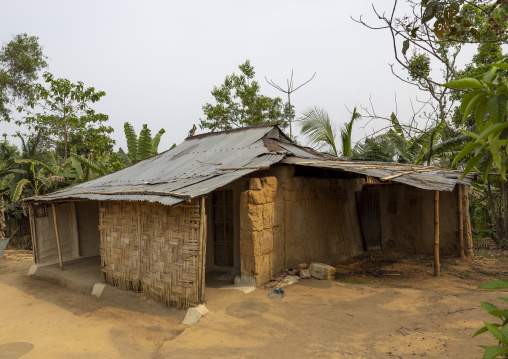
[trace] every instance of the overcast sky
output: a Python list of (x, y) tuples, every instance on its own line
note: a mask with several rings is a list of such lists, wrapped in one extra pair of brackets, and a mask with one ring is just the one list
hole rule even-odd
[[(133, 124), (137, 132), (145, 122), (154, 133), (163, 127), (166, 131), (159, 147), (161, 151), (183, 141), (193, 124), (199, 125), (199, 118), (203, 116), (202, 105), (213, 100), (211, 90), (222, 83), (226, 75), (238, 70), (238, 65), (250, 58), (263, 94), (270, 96), (283, 96), (265, 83), (264, 76), (284, 84), (293, 68), (297, 85), (317, 72), (316, 78), (291, 96), (298, 114), (309, 106), (323, 107), (338, 126), (349, 119), (347, 108), (368, 104), (370, 96), (378, 113), (387, 116), (395, 109), (394, 97), (397, 93), (399, 115), (402, 119), (410, 114), (408, 101), (418, 95), (415, 89), (393, 77), (387, 64), (394, 62), (390, 35), (386, 32), (369, 30), (350, 20), (363, 14), (366, 19), (374, 21), (370, 1), (205, 1), (33, 1), (17, 0), (3, 2), (0, 17), (0, 43), (7, 43), (14, 34), (25, 33), (38, 36), (45, 53), (49, 58), (49, 71), (56, 76), (82, 82), (108, 94), (93, 108), (108, 115), (118, 146), (125, 146), (123, 123), (127, 121)], [(382, 124), (372, 123), (363, 129), (364, 121), (354, 128), (354, 139), (359, 140)], [(377, 8), (390, 11), (392, 0), (374, 0)], [(0, 133), (14, 134), (15, 125), (0, 123)]]

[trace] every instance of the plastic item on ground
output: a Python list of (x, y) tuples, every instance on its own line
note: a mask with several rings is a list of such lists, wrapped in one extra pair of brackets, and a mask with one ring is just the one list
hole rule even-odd
[(0, 238), (0, 257), (2, 257), (7, 246), (9, 242), (10, 238)]
[(283, 289), (279, 288), (271, 291), (267, 296), (268, 298), (273, 299), (281, 299), (284, 297), (285, 293), (285, 292)]

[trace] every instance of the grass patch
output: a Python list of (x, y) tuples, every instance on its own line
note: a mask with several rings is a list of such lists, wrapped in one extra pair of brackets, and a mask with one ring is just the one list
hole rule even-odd
[(337, 281), (339, 282), (353, 284), (368, 284), (368, 281), (363, 280), (359, 279), (338, 279)]

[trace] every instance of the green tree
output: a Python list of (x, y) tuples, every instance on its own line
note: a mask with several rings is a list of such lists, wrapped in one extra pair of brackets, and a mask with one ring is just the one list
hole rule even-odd
[(3, 45), (0, 51), (0, 120), (10, 121), (10, 117), (11, 111), (9, 107), (14, 104), (16, 100), (24, 102), (31, 98), (33, 81), (37, 80), (39, 71), (47, 66), (46, 59), (38, 42), (38, 37), (25, 34), (14, 35), (11, 41)]
[(406, 126), (400, 123), (396, 115), (392, 112), (391, 117), (391, 127), (385, 132), (373, 137), (368, 137), (363, 140), (358, 142), (353, 149), (351, 157), (356, 159), (373, 160), (387, 162), (392, 162), (430, 165), (433, 158), (441, 156), (447, 147), (438, 143), (438, 139), (444, 128), (444, 123), (439, 123), (434, 127), (421, 131), (410, 131), (406, 127), (412, 126)]
[(497, 69), (508, 70), (508, 63), (495, 63), (481, 80), (473, 78), (465, 78), (445, 84), (446, 87), (471, 90), (463, 98), (460, 109), (464, 121), (472, 114), (476, 125), (472, 131), (460, 130), (473, 140), (466, 144), (451, 164), (456, 165), (459, 161), (466, 160), (464, 167), (464, 175), (473, 170), (482, 169), (483, 178), (487, 180), (490, 172), (494, 168), (500, 173), (502, 180), (502, 216), (503, 220), (502, 229), (498, 230), (500, 236), (508, 237), (508, 183), (506, 175), (508, 168), (508, 148), (507, 144), (508, 132), (508, 122), (507, 118), (508, 104), (508, 92), (507, 77)]
[[(433, 146), (438, 143), (445, 142), (455, 136), (453, 126), (460, 125), (457, 104), (464, 97), (464, 92), (439, 85), (464, 77), (481, 77), (485, 69), (485, 64), (495, 62), (503, 57), (500, 44), (508, 42), (504, 32), (507, 27), (506, 17), (508, 8), (503, 1), (429, 0), (415, 1), (407, 0), (403, 2), (411, 11), (405, 14), (401, 14), (401, 2), (394, 0), (390, 11), (384, 12), (373, 9), (381, 25), (366, 24), (361, 17), (356, 21), (368, 27), (389, 32), (396, 62), (407, 73), (407, 77), (399, 73), (396, 66), (391, 65), (391, 71), (400, 80), (413, 85), (430, 97), (426, 111), (422, 112), (430, 124), (430, 128), (437, 128), (441, 123), (444, 127), (438, 139), (427, 138), (434, 142), (429, 148), (430, 155), (434, 151)], [(470, 63), (461, 70), (457, 68), (457, 60), (464, 44), (478, 44), (478, 48)], [(464, 126), (469, 127), (472, 122), (466, 122)], [(428, 132), (424, 128), (423, 133)]]
[(7, 135), (5, 134), (4, 134), (3, 138), (4, 139), (0, 141), (0, 160), (7, 160), (12, 159), (18, 156), (19, 156), (19, 149), (14, 145), (10, 143), (7, 139)]
[(200, 129), (219, 130), (226, 130), (238, 127), (253, 126), (268, 123), (276, 123), (282, 125), (282, 127), (287, 127), (287, 121), (286, 116), (290, 116), (289, 108), (285, 117), (283, 101), (278, 97), (272, 98), (260, 94), (260, 86), (258, 82), (254, 80), (255, 76), (255, 70), (248, 59), (245, 63), (239, 66), (241, 73), (238, 75), (234, 73), (226, 76), (224, 83), (219, 87), (215, 87), (211, 92), (216, 101), (215, 105), (207, 103), (203, 106), (203, 111), (206, 117), (200, 120)]
[(84, 151), (98, 143), (100, 148), (110, 148), (114, 142), (108, 135), (114, 130), (104, 124), (108, 119), (107, 115), (97, 113), (90, 107), (91, 103), (97, 102), (105, 95), (105, 91), (96, 91), (94, 87), (85, 88), (84, 83), (79, 81), (75, 84), (66, 79), (57, 79), (51, 74), (47, 72), (43, 75), (46, 87), (38, 83), (34, 88), (35, 96), (29, 101), (30, 109), (19, 107), (20, 112), (25, 112), (26, 116), (15, 122), (19, 125), (25, 125), (32, 131), (42, 131), (48, 135), (52, 142), (55, 149), (62, 147), (64, 161), (68, 158), (70, 141), (74, 139)]

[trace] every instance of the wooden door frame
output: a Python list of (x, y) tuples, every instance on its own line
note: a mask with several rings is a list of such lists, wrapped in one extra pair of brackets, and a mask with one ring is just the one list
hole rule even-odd
[[(211, 198), (211, 204), (212, 214), (211, 218), (212, 224), (211, 228), (213, 249), (214, 253), (213, 258), (213, 265), (226, 268), (233, 268), (235, 263), (234, 262), (235, 255), (234, 254), (234, 208), (234, 193), (233, 189), (222, 189), (213, 191)], [(224, 242), (216, 242), (216, 234), (215, 227), (216, 223), (222, 223), (224, 232)], [(216, 246), (224, 246), (224, 265), (217, 264), (216, 259)], [(223, 221), (216, 221), (215, 216), (215, 210), (218, 206), (223, 208)], [(231, 223), (232, 229), (233, 241), (230, 243), (228, 243), (227, 238), (228, 233), (227, 230), (227, 225)], [(231, 221), (227, 221), (226, 212), (226, 207), (231, 207), (233, 212), (233, 217)], [(215, 202), (215, 197), (217, 193), (221, 193), (222, 197), (222, 203), (224, 204), (218, 205)], [(230, 204), (226, 204), (226, 192), (231, 191), (232, 203)], [(231, 247), (231, 265), (228, 265), (228, 247)]]

